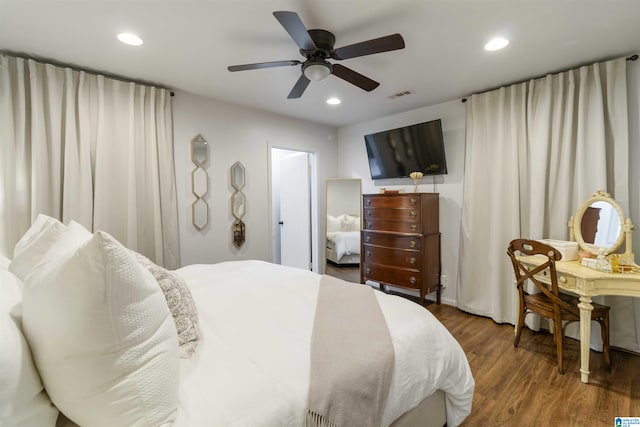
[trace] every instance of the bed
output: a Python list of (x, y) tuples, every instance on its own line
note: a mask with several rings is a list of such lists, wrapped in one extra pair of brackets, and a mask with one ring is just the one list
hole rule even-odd
[[(305, 412), (310, 386), (310, 356), (315, 314), (324, 275), (256, 260), (186, 266), (171, 273), (134, 254), (104, 232), (90, 233), (74, 222), (60, 228), (57, 238), (39, 239), (29, 236), (29, 257), (23, 251), (12, 260), (0, 261), (2, 325), (3, 341), (20, 351), (1, 352), (0, 425), (74, 426), (79, 425), (267, 426), (305, 426)], [(372, 290), (388, 328), (395, 357), (386, 405), (381, 410), (383, 426), (457, 426), (470, 414), (474, 383), (464, 352), (446, 329), (425, 308), (405, 299)], [(180, 296), (166, 284), (171, 276), (184, 287)], [(176, 318), (192, 309), (197, 317), (191, 321)], [(191, 301), (186, 306), (175, 298)], [(349, 284), (365, 290), (365, 285)], [(102, 329), (100, 320), (110, 325)]]
[(339, 266), (346, 265), (360, 264), (360, 220), (359, 216), (350, 214), (342, 214), (335, 217), (327, 214), (327, 229), (326, 256), (327, 260)]

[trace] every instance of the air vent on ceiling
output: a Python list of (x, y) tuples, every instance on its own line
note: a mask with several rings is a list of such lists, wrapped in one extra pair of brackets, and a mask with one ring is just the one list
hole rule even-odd
[(389, 99), (394, 99), (412, 94), (413, 94), (413, 92), (408, 90), (400, 92), (388, 96)]

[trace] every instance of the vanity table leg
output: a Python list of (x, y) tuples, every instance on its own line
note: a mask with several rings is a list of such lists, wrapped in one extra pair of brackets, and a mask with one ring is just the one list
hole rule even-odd
[(588, 383), (589, 373), (590, 375), (589, 366), (591, 327), (591, 314), (593, 307), (590, 296), (580, 296), (580, 302), (578, 306), (580, 310), (580, 338), (581, 366), (580, 370), (581, 374), (581, 381), (584, 383)]

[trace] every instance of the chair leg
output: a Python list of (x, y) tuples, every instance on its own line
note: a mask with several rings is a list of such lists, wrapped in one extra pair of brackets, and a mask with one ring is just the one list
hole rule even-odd
[(610, 345), (609, 322), (609, 317), (608, 312), (602, 317), (603, 318), (598, 320), (601, 326), (601, 333), (603, 341), (603, 346), (605, 362), (610, 370), (612, 366), (610, 351)]
[(559, 319), (554, 319), (554, 331), (555, 336), (554, 338), (556, 345), (557, 360), (558, 370), (560, 374), (564, 374), (563, 355), (563, 343), (564, 333), (562, 325), (562, 321)]
[(516, 326), (514, 343), (514, 347), (517, 347), (521, 336), (521, 333), (524, 322), (524, 320), (526, 316), (526, 309), (525, 311), (523, 307), (521, 307), (517, 324)]

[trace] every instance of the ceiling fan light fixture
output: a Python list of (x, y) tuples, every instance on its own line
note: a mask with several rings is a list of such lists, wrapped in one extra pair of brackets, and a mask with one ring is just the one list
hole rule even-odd
[(306, 77), (310, 80), (315, 81), (320, 81), (326, 79), (331, 73), (330, 63), (324, 62), (315, 62), (306, 64), (303, 68), (303, 72)]

